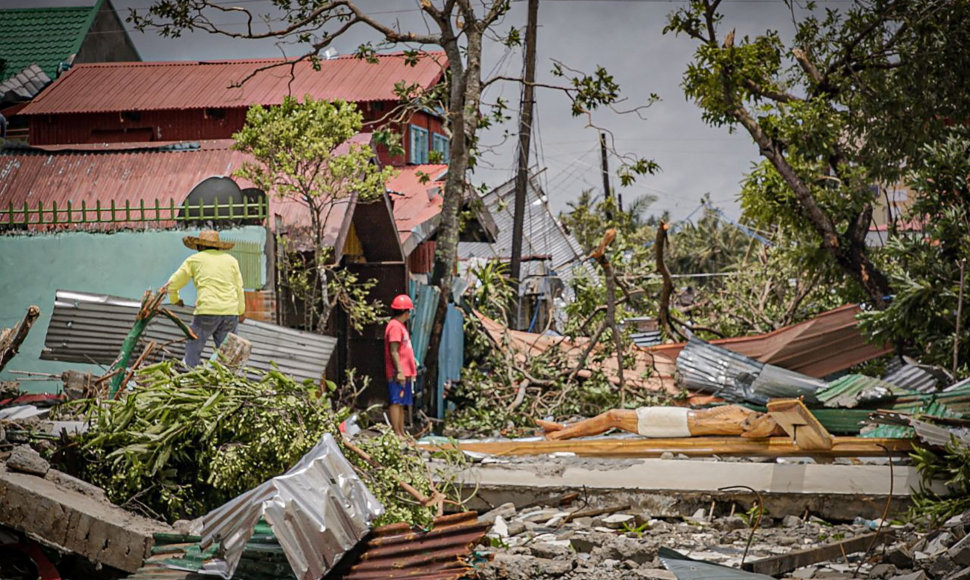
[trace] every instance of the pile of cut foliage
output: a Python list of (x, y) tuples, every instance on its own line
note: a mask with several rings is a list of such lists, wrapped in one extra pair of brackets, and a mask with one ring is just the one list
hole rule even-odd
[(277, 371), (251, 371), (244, 377), (215, 362), (181, 373), (171, 361), (144, 368), (138, 374), (138, 386), (118, 400), (82, 400), (90, 419), (90, 430), (75, 441), (74, 453), (65, 456), (66, 469), (104, 488), (113, 502), (170, 521), (195, 518), (288, 469), (315, 445), (325, 433), (331, 433), (343, 447), (344, 454), (387, 511), (376, 525), (403, 521), (419, 525), (428, 524), (435, 515), (435, 507), (422, 505), (402, 489), (402, 482), (426, 497), (436, 493), (425, 462), (417, 451), (381, 427), (371, 436), (355, 438), (352, 450), (344, 443), (337, 426), (351, 413), (348, 409), (333, 410), (330, 398), (311, 382), (299, 383)]

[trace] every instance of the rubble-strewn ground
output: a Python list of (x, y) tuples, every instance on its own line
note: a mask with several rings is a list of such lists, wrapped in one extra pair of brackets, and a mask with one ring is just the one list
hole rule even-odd
[[(482, 517), (496, 521), (490, 534), (492, 561), (479, 565), (482, 580), (560, 578), (573, 580), (650, 579), (674, 579), (674, 574), (665, 569), (657, 557), (658, 549), (664, 546), (695, 559), (738, 568), (752, 532), (745, 518), (738, 515), (709, 519), (701, 512), (680, 521), (652, 519), (649, 515), (628, 511), (564, 521), (575, 508), (537, 507), (516, 511), (512, 504), (505, 504)], [(913, 524), (884, 526), (883, 531), (892, 531), (898, 540), (874, 548), (866, 559), (861, 551), (839, 559), (797, 569), (783, 578), (856, 578), (959, 580), (970, 579), (970, 515), (970, 511), (929, 533), (921, 532)], [(745, 562), (807, 549), (873, 532), (878, 522), (834, 524), (812, 517), (787, 516), (781, 519), (765, 518), (754, 532)]]

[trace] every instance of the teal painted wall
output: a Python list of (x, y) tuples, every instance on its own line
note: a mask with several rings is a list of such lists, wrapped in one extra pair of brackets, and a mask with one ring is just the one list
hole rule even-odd
[[(24, 377), (9, 373), (13, 370), (58, 374), (69, 368), (85, 372), (100, 372), (100, 366), (40, 360), (57, 289), (112, 295), (140, 300), (145, 289), (158, 289), (192, 252), (182, 244), (184, 235), (196, 235), (197, 231), (152, 231), (105, 234), (76, 232), (36, 235), (0, 236), (0, 328), (9, 328), (20, 322), (31, 303), (40, 307), (42, 313), (17, 355), (0, 374), (0, 380), (21, 380), (22, 389), (31, 392), (55, 392), (59, 390), (60, 382), (22, 381)], [(266, 229), (258, 226), (246, 226), (220, 232), (221, 237), (239, 241), (257, 242), (265, 249)], [(180, 293), (187, 305), (195, 303), (195, 290), (191, 284)]]

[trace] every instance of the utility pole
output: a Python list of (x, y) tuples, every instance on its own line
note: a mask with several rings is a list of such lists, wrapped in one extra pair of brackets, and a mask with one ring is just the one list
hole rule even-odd
[[(599, 136), (601, 152), (601, 161), (604, 192), (604, 196), (607, 201), (611, 201), (613, 196), (610, 184), (608, 163), (605, 133), (601, 132)], [(613, 216), (612, 211), (608, 209), (606, 213), (606, 217), (608, 221), (613, 221)]]
[(522, 245), (526, 193), (528, 182), (529, 155), (531, 146), (531, 131), (533, 115), (536, 54), (537, 19), (539, 0), (528, 0), (528, 16), (525, 41), (524, 84), (520, 108), (520, 128), (518, 150), (518, 165), (515, 183), (515, 191), (512, 248), (511, 252), (510, 275), (513, 280), (515, 291), (514, 296), (515, 304), (511, 311), (516, 313), (513, 326), (518, 326), (519, 298), (518, 288), (521, 271)]

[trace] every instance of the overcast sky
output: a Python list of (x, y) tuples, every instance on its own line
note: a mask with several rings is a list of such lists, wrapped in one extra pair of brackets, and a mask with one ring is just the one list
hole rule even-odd
[[(617, 151), (652, 158), (663, 168), (658, 175), (641, 177), (635, 185), (622, 189), (614, 173), (612, 184), (627, 203), (645, 193), (659, 197), (650, 212), (669, 211), (674, 219), (681, 219), (697, 208), (701, 195), (709, 193), (714, 203), (736, 218), (740, 212), (736, 200), (740, 181), (757, 157), (757, 149), (744, 131), (732, 135), (724, 128), (711, 128), (702, 123), (700, 110), (685, 98), (679, 84), (696, 46), (688, 39), (661, 34), (669, 13), (685, 3), (681, 0), (540, 0), (537, 73), (540, 82), (559, 83), (550, 73), (553, 59), (589, 73), (601, 64), (614, 75), (626, 100), (617, 107), (629, 110), (646, 103), (651, 93), (657, 93), (662, 100), (638, 114), (596, 113), (593, 122), (613, 132)], [(586, 127), (586, 119), (570, 117), (568, 100), (556, 91), (538, 90), (533, 164), (545, 169), (541, 179), (554, 210), (560, 211), (585, 188), (603, 192), (597, 129)], [(222, 59), (302, 54), (299, 46), (280, 46), (268, 41), (240, 41), (195, 33), (176, 40), (130, 30), (131, 38), (145, 61)], [(772, 28), (789, 37), (793, 31), (792, 14), (782, 0), (725, 0), (722, 5), (727, 18), (722, 26), (737, 29), (737, 38)], [(515, 146), (511, 141), (484, 156), (473, 180), (495, 185), (513, 177)], [(405, 27), (424, 27), (417, 0), (363, 0), (385, 19), (396, 19)], [(484, 70), (495, 75), (519, 76), (522, 69), (521, 54), (494, 43), (486, 48)], [(0, 6), (17, 7), (45, 5), (90, 5), (92, 0), (0, 0)], [(497, 29), (505, 32), (512, 26), (524, 28), (526, 1), (513, 0), (512, 9)], [(519, 86), (498, 83), (485, 95), (488, 102), (501, 95), (515, 109), (519, 98)], [(334, 42), (339, 53), (349, 53), (370, 34), (362, 28), (358, 33)], [(131, 8), (145, 9), (152, 0), (112, 0), (123, 19)], [(236, 0), (227, 4), (260, 11), (266, 0)], [(482, 136), (485, 144), (498, 144), (502, 135), (498, 131)], [(619, 160), (610, 157), (611, 170), (615, 170)], [(846, 5), (847, 1), (832, 0), (827, 4)]]

